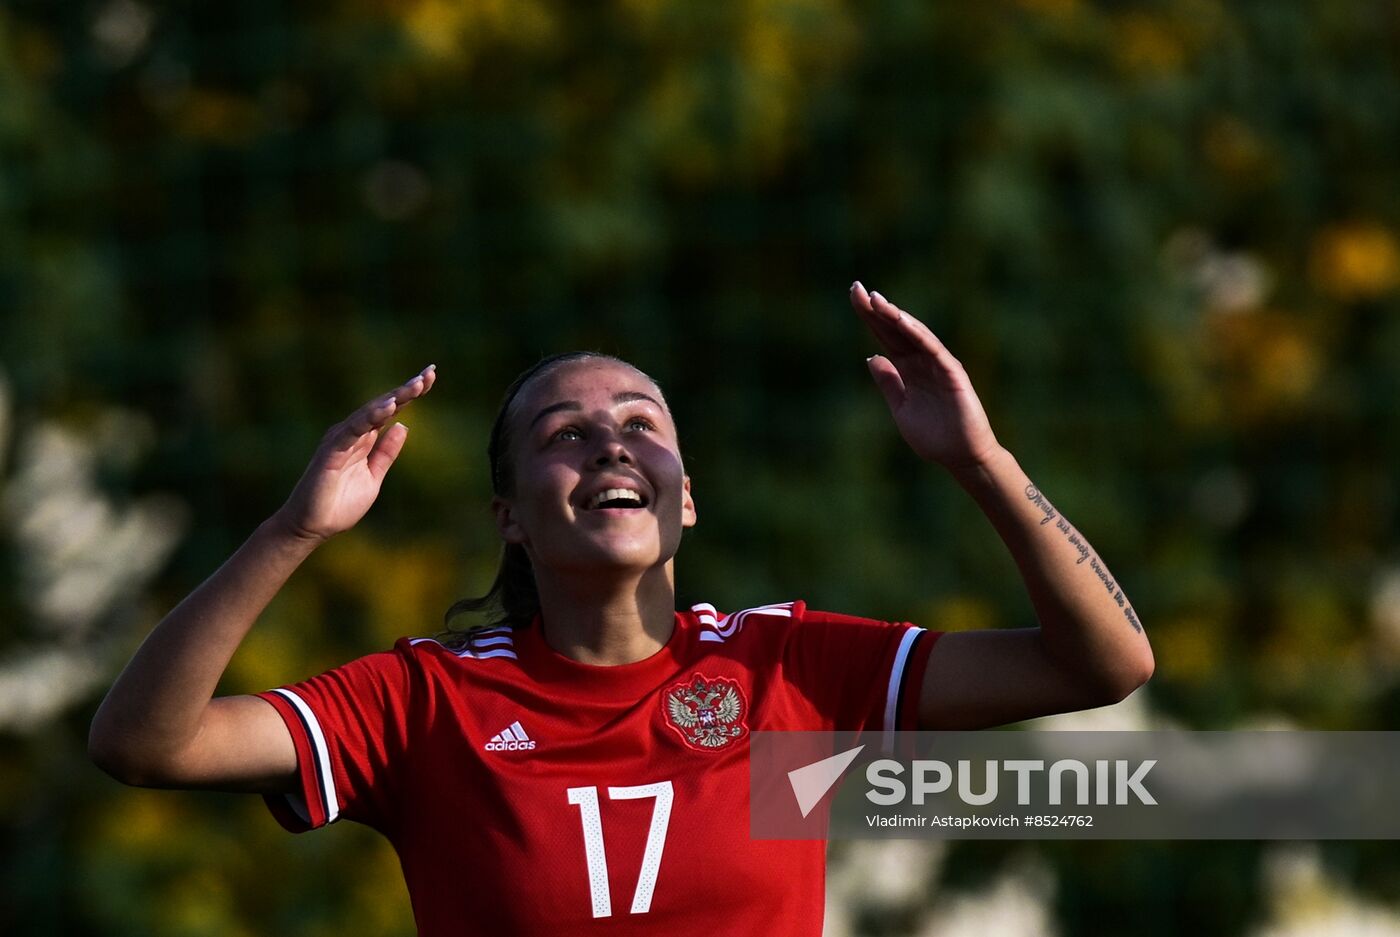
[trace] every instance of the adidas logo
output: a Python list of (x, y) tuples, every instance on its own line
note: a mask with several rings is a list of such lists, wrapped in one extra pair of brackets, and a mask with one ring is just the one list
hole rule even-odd
[(536, 746), (536, 741), (529, 738), (518, 720), (496, 735), (484, 745), (484, 750), (492, 751), (533, 750)]

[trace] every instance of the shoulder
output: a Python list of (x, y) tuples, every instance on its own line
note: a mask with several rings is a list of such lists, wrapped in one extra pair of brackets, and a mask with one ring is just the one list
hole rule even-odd
[(458, 638), (444, 634), (432, 637), (405, 636), (398, 639), (391, 650), (371, 654), (358, 662), (386, 676), (394, 675), (400, 678), (405, 686), (440, 682), (446, 678), (469, 678), (476, 672), (498, 672), (501, 668), (512, 669), (517, 659), (515, 637), (511, 628), (493, 628), (473, 631)]
[(505, 626), (491, 628), (477, 629), (452, 637), (445, 636), (429, 637), (403, 637), (395, 645), (395, 652), (414, 658), (421, 662), (438, 662), (492, 660), (516, 660), (515, 629)]
[(689, 608), (700, 630), (700, 641), (724, 642), (740, 634), (747, 626), (751, 628), (797, 630), (804, 626), (845, 626), (857, 628), (888, 628), (907, 629), (917, 627), (908, 622), (888, 621), (810, 608), (803, 599), (757, 606), (723, 614), (709, 603), (697, 603)]
[(802, 599), (747, 608), (728, 613), (721, 613), (710, 603), (699, 603), (692, 605), (690, 609), (698, 628), (698, 639), (702, 642), (722, 644), (738, 638), (746, 628), (752, 630), (758, 628), (770, 631), (775, 628), (785, 630), (795, 623), (802, 621), (806, 613), (806, 604)]

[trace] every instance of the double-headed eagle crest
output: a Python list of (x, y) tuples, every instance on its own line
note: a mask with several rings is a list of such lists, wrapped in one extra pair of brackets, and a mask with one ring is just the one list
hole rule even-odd
[(696, 673), (690, 682), (675, 685), (666, 694), (664, 699), (665, 711), (668, 722), (688, 744), (701, 750), (713, 750), (721, 748), (742, 737), (748, 730), (743, 721), (747, 706), (737, 682), (722, 678), (708, 678)]

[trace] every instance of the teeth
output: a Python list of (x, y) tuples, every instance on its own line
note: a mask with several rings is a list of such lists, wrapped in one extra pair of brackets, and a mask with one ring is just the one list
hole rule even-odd
[(635, 491), (619, 488), (612, 488), (604, 491), (594, 496), (587, 505), (589, 509), (595, 508), (600, 504), (608, 500), (624, 498), (640, 504), (642, 500), (641, 496)]

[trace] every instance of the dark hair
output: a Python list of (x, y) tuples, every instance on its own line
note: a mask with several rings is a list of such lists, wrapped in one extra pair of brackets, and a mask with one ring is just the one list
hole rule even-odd
[[(476, 631), (499, 626), (528, 627), (541, 608), (530, 559), (521, 544), (504, 544), (498, 571), (491, 588), (481, 596), (459, 599), (444, 614), (444, 641), (458, 647), (468, 644)], [(629, 363), (609, 354), (593, 351), (573, 351), (545, 357), (517, 376), (506, 390), (492, 427), (487, 449), (493, 493), (506, 498), (514, 495), (514, 466), (510, 457), (513, 440), (510, 435), (508, 415), (515, 398), (531, 380), (561, 365), (575, 361), (597, 359), (615, 362), (633, 368), (656, 384), (655, 380)], [(470, 612), (488, 612), (488, 620), (465, 630), (453, 629), (449, 624), (457, 615)]]

